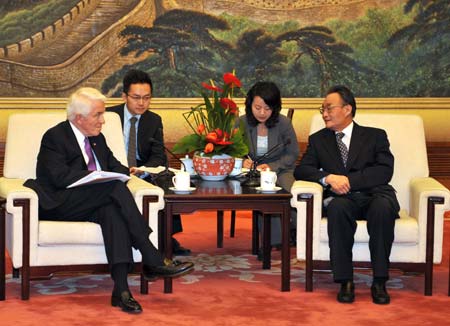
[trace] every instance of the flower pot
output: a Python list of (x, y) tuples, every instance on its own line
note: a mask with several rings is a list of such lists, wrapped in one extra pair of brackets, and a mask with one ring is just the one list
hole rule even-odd
[(215, 181), (224, 180), (230, 173), (233, 169), (234, 165), (234, 158), (226, 154), (216, 155), (211, 157), (203, 156), (195, 154), (193, 160), (194, 168), (198, 175), (204, 180), (211, 181)]

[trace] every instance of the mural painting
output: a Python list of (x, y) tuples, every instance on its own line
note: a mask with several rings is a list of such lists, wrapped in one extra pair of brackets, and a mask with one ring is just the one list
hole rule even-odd
[(197, 85), (210, 79), (219, 80), (223, 72), (234, 70), (246, 86), (258, 80), (272, 80), (281, 86), (284, 97), (321, 97), (329, 86), (336, 83), (349, 85), (359, 97), (450, 97), (450, 2), (446, 0), (315, 0), (239, 0), (235, 1), (189, 0), (47, 0), (19, 0), (0, 3), (0, 97), (64, 97), (82, 85), (99, 88), (109, 96), (119, 96), (121, 80), (125, 71), (133, 67), (149, 72), (155, 84), (154, 97), (198, 97)]

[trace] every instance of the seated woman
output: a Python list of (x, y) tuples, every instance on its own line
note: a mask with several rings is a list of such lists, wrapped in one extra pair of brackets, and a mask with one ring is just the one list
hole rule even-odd
[[(248, 141), (249, 151), (249, 157), (243, 161), (243, 168), (251, 168), (254, 160), (267, 153), (269, 154), (259, 162), (256, 169), (261, 170), (269, 169), (277, 173), (277, 184), (289, 192), (294, 181), (293, 173), (299, 153), (299, 147), (294, 129), (290, 120), (285, 115), (280, 115), (281, 107), (281, 97), (279, 88), (272, 82), (262, 82), (258, 82), (248, 91), (245, 103), (245, 110), (246, 114), (239, 119), (244, 122), (245, 128), (245, 133)], [(281, 226), (279, 218), (272, 218), (271, 225), (271, 246), (277, 246), (281, 244)], [(280, 143), (284, 145), (273, 148)], [(259, 221), (260, 228), (261, 230), (261, 221)]]

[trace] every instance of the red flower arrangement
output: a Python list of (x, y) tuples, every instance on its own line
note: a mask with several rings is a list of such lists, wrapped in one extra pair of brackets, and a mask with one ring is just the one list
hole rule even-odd
[(245, 143), (242, 130), (243, 126), (236, 127), (236, 122), (239, 116), (239, 109), (233, 98), (234, 92), (238, 91), (242, 93), (241, 86), (241, 81), (232, 73), (225, 73), (223, 76), (223, 86), (218, 88), (212, 80), (208, 83), (202, 82), (203, 89), (201, 92), (204, 102), (194, 107), (188, 112), (182, 114), (194, 134), (185, 136), (177, 142), (172, 150), (176, 153), (181, 154), (195, 152), (202, 152), (208, 156), (223, 154), (227, 154), (233, 157), (242, 157), (248, 153), (248, 147)]

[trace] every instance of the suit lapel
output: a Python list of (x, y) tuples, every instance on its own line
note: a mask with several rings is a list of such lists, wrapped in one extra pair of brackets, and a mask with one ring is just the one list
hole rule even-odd
[(71, 153), (68, 159), (72, 163), (75, 159), (79, 159), (82, 163), (82, 169), (87, 169), (87, 166), (85, 161), (84, 158), (82, 150), (79, 145), (75, 135), (70, 124), (68, 120), (66, 120), (63, 126), (65, 134), (67, 139), (65, 142), (67, 144), (67, 148), (69, 149)]
[(345, 169), (340, 152), (337, 145), (335, 133), (333, 130), (327, 129), (326, 129), (324, 145), (324, 149), (326, 150), (328, 154), (331, 159), (332, 160), (338, 164), (340, 170), (344, 171)]
[(359, 153), (363, 147), (364, 139), (364, 130), (359, 125), (354, 122), (353, 130), (352, 132), (350, 145), (348, 157), (346, 166), (347, 170), (353, 165)]

